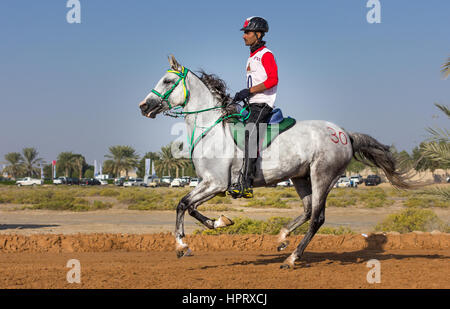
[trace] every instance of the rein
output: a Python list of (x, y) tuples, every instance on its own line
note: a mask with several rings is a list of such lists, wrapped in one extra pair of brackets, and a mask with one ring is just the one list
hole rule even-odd
[[(195, 114), (196, 117), (200, 113), (212, 110), (226, 107), (226, 105), (212, 107), (196, 111), (187, 112), (183, 111), (170, 111), (173, 109), (177, 109), (185, 107), (189, 100), (190, 93), (186, 86), (186, 78), (189, 70), (184, 67), (183, 66), (181, 71), (172, 70), (168, 70), (167, 72), (176, 74), (179, 78), (170, 89), (163, 94), (160, 93), (153, 88), (151, 92), (157, 95), (161, 99), (160, 104), (162, 106), (164, 101), (168, 104), (169, 110), (164, 112), (165, 115), (176, 118), (181, 117), (185, 117), (188, 115)], [(215, 126), (221, 122), (229, 118), (234, 117), (239, 117), (243, 122), (250, 116), (250, 110), (246, 116), (242, 115), (243, 111), (248, 108), (248, 104), (246, 104), (239, 113), (229, 114), (231, 115), (223, 116), (219, 117), (214, 123), (214, 124), (206, 128), (206, 129), (194, 142), (195, 131), (197, 127), (196, 119), (195, 118), (194, 127), (190, 140), (188, 136), (188, 141), (190, 148), (190, 158), (192, 162), (192, 155), (194, 148), (203, 137)], [(180, 82), (182, 82), (185, 99), (183, 103), (180, 106), (172, 107), (169, 101), (169, 97)]]

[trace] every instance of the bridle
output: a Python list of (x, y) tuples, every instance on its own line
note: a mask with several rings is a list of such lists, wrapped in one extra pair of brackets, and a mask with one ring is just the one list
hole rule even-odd
[(181, 107), (184, 107), (188, 101), (189, 97), (189, 91), (186, 86), (186, 77), (189, 71), (189, 70), (183, 67), (182, 68), (181, 72), (174, 70), (169, 70), (166, 72), (175, 74), (180, 77), (179, 78), (169, 90), (168, 90), (163, 94), (160, 93), (154, 89), (151, 90), (151, 92), (157, 95), (160, 99), (160, 106), (162, 107), (164, 102), (168, 103), (169, 110), (173, 108), (172, 107), (169, 101), (169, 97), (180, 82), (182, 82), (185, 99)]
[[(181, 71), (178, 71), (169, 69), (167, 72), (176, 74), (179, 77), (172, 87), (163, 94), (160, 93), (154, 89), (151, 90), (151, 92), (157, 95), (160, 99), (159, 103), (160, 107), (164, 107), (164, 102), (166, 102), (170, 110), (165, 111), (164, 114), (176, 118), (180, 117), (184, 117), (191, 114), (198, 114), (207, 111), (226, 107), (226, 105), (216, 106), (209, 108), (196, 111), (172, 111), (175, 109), (184, 108), (189, 101), (190, 93), (186, 86), (186, 78), (189, 70), (183, 66)], [(227, 119), (232, 117), (236, 117), (241, 119), (241, 121), (245, 121), (250, 115), (250, 111), (248, 111), (248, 115), (245, 116), (241, 113), (248, 108), (248, 104), (246, 104), (239, 113), (237, 113), (219, 117), (214, 123), (214, 124), (206, 128), (206, 130), (194, 141), (195, 130), (197, 126), (196, 121), (194, 123), (194, 128), (192, 132), (191, 138), (188, 137), (188, 142), (190, 145), (190, 157), (192, 161), (192, 154), (195, 146), (214, 126)], [(184, 98), (184, 102), (180, 105), (173, 108), (168, 99), (174, 90), (181, 82), (183, 86)]]

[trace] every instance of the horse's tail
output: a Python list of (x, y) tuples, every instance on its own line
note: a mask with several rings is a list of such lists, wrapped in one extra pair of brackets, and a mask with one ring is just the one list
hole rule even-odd
[(359, 133), (349, 133), (350, 138), (352, 145), (354, 158), (358, 161), (370, 166), (374, 166), (382, 169), (389, 181), (394, 187), (404, 189), (410, 189), (417, 186), (412, 184), (407, 183), (405, 173), (398, 170), (397, 161), (390, 150), (390, 147), (382, 144), (372, 137), (368, 135)]

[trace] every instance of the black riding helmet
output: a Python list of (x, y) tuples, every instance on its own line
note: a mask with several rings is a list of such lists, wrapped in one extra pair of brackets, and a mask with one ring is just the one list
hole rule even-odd
[(243, 26), (240, 30), (243, 31), (249, 31), (262, 32), (264, 36), (264, 34), (269, 31), (269, 28), (268, 23), (264, 18), (260, 17), (254, 17), (256, 16), (247, 18)]

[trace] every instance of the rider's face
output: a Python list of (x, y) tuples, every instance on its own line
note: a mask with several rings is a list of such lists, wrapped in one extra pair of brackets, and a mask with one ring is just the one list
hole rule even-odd
[[(250, 46), (254, 45), (257, 41), (258, 40), (257, 33), (253, 31), (244, 31), (243, 37), (246, 46)], [(258, 33), (259, 35), (261, 34), (259, 33)]]

